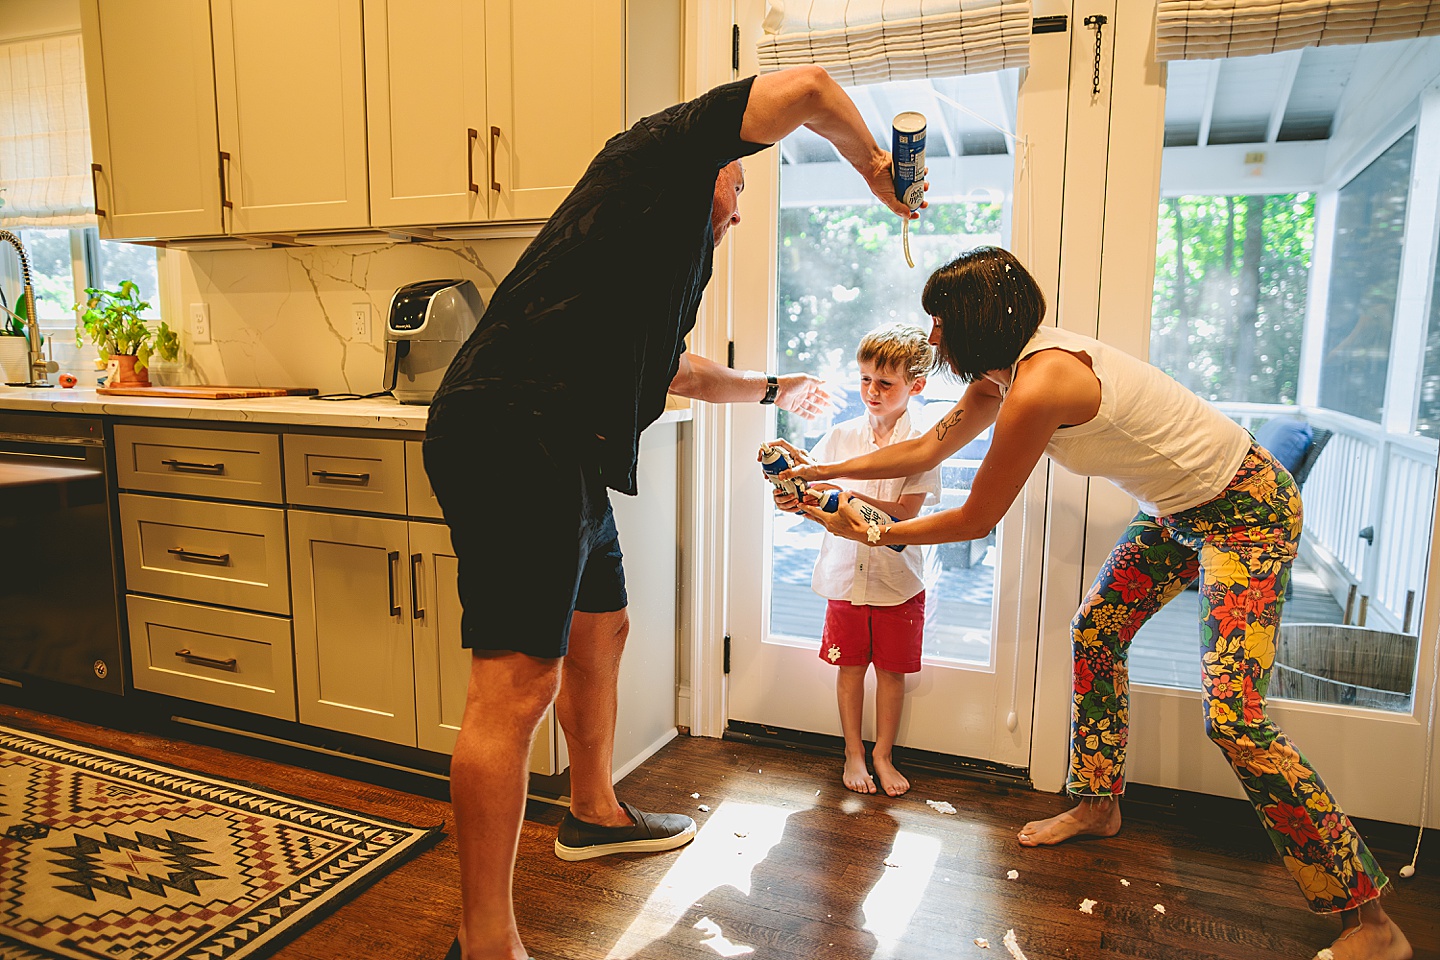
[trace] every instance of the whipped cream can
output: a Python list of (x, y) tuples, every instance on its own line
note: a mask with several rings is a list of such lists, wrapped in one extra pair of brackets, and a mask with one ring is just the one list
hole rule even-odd
[(912, 111), (899, 113), (894, 119), (892, 134), (892, 169), (896, 197), (913, 210), (919, 208), (924, 200), (925, 154), (927, 122), (923, 114)]

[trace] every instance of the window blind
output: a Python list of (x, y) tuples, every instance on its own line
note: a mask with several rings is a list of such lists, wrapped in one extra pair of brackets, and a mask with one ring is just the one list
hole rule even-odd
[(1255, 56), (1310, 46), (1380, 42), (1440, 34), (1440, 0), (1158, 0), (1156, 28), (1156, 59), (1161, 61)]
[(986, 72), (1027, 65), (1031, 22), (1030, 0), (770, 0), (757, 53), (762, 73), (798, 65), (815, 64), (824, 67), (842, 85), (852, 85)]
[(95, 225), (94, 202), (90, 177), (91, 151), (81, 43), (79, 33), (0, 44), (0, 200), (0, 226), (62, 228)]

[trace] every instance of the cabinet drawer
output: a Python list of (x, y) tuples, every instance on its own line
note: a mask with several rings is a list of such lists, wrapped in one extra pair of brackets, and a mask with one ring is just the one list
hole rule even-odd
[(278, 435), (270, 434), (122, 424), (114, 427), (119, 488), (271, 503), (282, 503), (282, 494)]
[(295, 721), (297, 717), (293, 678), (291, 625), (288, 619), (131, 595), (126, 598), (134, 684), (137, 689)]
[(286, 434), (284, 441), (285, 478), (288, 503), (404, 516), (406, 510), (405, 442), (401, 440)]
[(408, 511), (410, 516), (438, 519), (443, 519), (443, 513), (428, 479), (423, 462), (423, 444), (419, 441), (405, 441)]
[(119, 499), (127, 588), (133, 591), (280, 614), (290, 613), (284, 512), (277, 508), (183, 500), (123, 493)]

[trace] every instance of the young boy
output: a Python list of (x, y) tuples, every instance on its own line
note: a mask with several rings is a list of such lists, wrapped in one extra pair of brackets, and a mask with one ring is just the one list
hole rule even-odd
[[(827, 534), (823, 539), (812, 579), (813, 589), (828, 601), (819, 657), (838, 667), (836, 691), (845, 748), (844, 785), (857, 793), (876, 793), (875, 779), (867, 769), (861, 732), (867, 666), (874, 663), (876, 678), (876, 734), (873, 761), (880, 788), (892, 798), (907, 792), (910, 783), (893, 764), (892, 752), (902, 714), (906, 675), (920, 671), (924, 617), (923, 554), (911, 546), (900, 552), (870, 547)], [(936, 358), (926, 331), (912, 325), (894, 324), (873, 330), (861, 340), (856, 356), (860, 371), (860, 394), (867, 414), (836, 425), (814, 446), (810, 456), (823, 463), (844, 460), (920, 435), (907, 414), (910, 399), (922, 391)], [(901, 479), (852, 481), (848, 490), (898, 519), (914, 518), (925, 503), (938, 501), (941, 487), (939, 467)], [(794, 513), (800, 501), (777, 489), (774, 494), (777, 507)], [(828, 488), (829, 484), (814, 484), (813, 490)]]

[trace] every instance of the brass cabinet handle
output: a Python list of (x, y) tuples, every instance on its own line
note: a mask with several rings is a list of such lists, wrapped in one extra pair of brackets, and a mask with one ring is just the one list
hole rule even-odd
[(389, 596), (390, 616), (395, 617), (401, 615), (402, 611), (396, 596), (396, 584), (395, 580), (396, 566), (400, 557), (400, 551), (389, 551), (387, 558), (387, 569)]
[(189, 662), (201, 665), (213, 667), (234, 672), (237, 668), (237, 659), (233, 657), (222, 660), (195, 654), (187, 649), (175, 650), (175, 656)]
[(97, 216), (102, 218), (107, 216), (107, 212), (99, 206), (99, 196), (97, 174), (103, 173), (103, 168), (101, 164), (92, 162), (91, 166), (92, 186), (92, 190), (95, 200), (95, 212)]
[(473, 166), (474, 147), (479, 135), (478, 129), (470, 128), (466, 131), (468, 135), (467, 148), (467, 166), (468, 188), (470, 192), (478, 194), (480, 190), (479, 184), (475, 182)]
[(227, 165), (231, 159), (231, 154), (226, 151), (220, 151), (219, 156), (219, 175), (220, 181), (221, 203), (222, 208), (233, 209), (233, 202), (228, 198), (227, 179)]
[(211, 554), (189, 551), (182, 548), (168, 548), (166, 552), (181, 559), (193, 562), (224, 566), (228, 566), (230, 562), (230, 554)]
[(168, 466), (172, 471), (181, 472), (217, 474), (223, 474), (225, 469), (225, 463), (204, 463), (180, 461), (175, 459), (161, 460), (162, 465)]
[(361, 485), (368, 485), (371, 475), (367, 473), (353, 473), (335, 472), (323, 470), (312, 471), (312, 476), (322, 483), (351, 483)]
[(498, 142), (502, 132), (498, 126), (492, 126), (490, 129), (490, 167), (492, 178), (491, 189), (495, 192), (500, 192), (502, 188), (500, 182), (496, 179), (498, 172), (496, 166), (496, 154)]
[(413, 616), (417, 620), (423, 620), (425, 616), (425, 611), (420, 605), (418, 583), (418, 568), (423, 559), (423, 555), (419, 553), (411, 554), (410, 563), (410, 581)]

